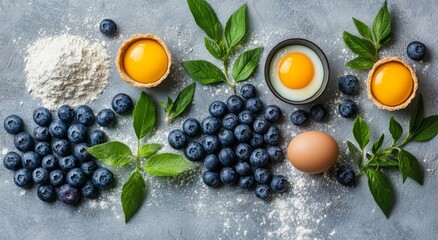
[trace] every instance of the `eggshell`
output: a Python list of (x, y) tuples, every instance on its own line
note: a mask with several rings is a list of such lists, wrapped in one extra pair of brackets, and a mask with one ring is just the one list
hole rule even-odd
[(303, 172), (311, 174), (318, 174), (326, 171), (335, 164), (339, 154), (338, 146), (335, 140), (329, 135), (323, 132), (313, 131), (305, 132), (298, 135), (292, 139), (288, 147), (288, 158), (294, 167)]

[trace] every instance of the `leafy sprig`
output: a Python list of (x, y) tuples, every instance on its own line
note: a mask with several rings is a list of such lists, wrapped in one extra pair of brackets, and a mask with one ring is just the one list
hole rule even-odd
[(135, 106), (133, 113), (133, 125), (137, 139), (136, 153), (134, 154), (128, 146), (123, 143), (115, 141), (105, 143), (88, 148), (87, 151), (93, 156), (105, 164), (116, 167), (123, 167), (128, 166), (131, 162), (134, 167), (131, 176), (125, 183), (122, 188), (121, 201), (126, 224), (143, 204), (146, 192), (146, 185), (142, 173), (147, 173), (157, 176), (175, 176), (197, 166), (194, 163), (187, 161), (183, 156), (172, 153), (157, 153), (161, 148), (162, 144), (150, 143), (141, 145), (141, 141), (145, 136), (151, 132), (155, 125), (156, 119), (156, 115), (155, 106), (151, 97), (142, 92), (140, 97)]
[(386, 0), (385, 1), (374, 20), (372, 27), (372, 31), (365, 23), (353, 17), (353, 21), (360, 36), (354, 35), (346, 31), (343, 32), (343, 38), (344, 42), (349, 49), (358, 56), (346, 63), (346, 66), (355, 69), (368, 69), (372, 68), (375, 62), (379, 60), (379, 51), (383, 45), (387, 44), (392, 39), (391, 30), (391, 19)]
[(389, 129), (392, 139), (391, 143), (387, 148), (383, 148), (385, 136), (383, 133), (375, 142), (373, 142), (370, 153), (365, 149), (370, 141), (370, 128), (362, 117), (358, 116), (354, 122), (353, 133), (357, 145), (347, 140), (347, 145), (350, 157), (357, 163), (358, 169), (357, 177), (364, 172), (368, 179), (368, 185), (374, 199), (385, 215), (388, 219), (392, 207), (394, 198), (391, 184), (385, 174), (382, 170), (386, 168), (396, 168), (401, 172), (403, 184), (409, 177), (421, 185), (423, 184), (424, 174), (419, 162), (415, 156), (403, 148), (410, 142), (424, 142), (433, 139), (438, 133), (438, 115), (430, 116), (425, 118), (424, 113), (422, 96), (420, 95), (411, 113), (409, 129), (403, 140), (401, 140), (403, 133), (403, 127), (391, 116), (389, 124)]
[(187, 0), (188, 5), (197, 25), (206, 33), (208, 37), (204, 38), (204, 44), (209, 53), (215, 58), (221, 61), (223, 69), (221, 69), (215, 65), (205, 60), (198, 60), (186, 61), (182, 63), (183, 67), (194, 80), (205, 85), (221, 82), (226, 82), (235, 92), (235, 86), (237, 82), (246, 81), (251, 75), (257, 67), (264, 48), (257, 48), (243, 52), (237, 58), (232, 68), (231, 73), (234, 80), (229, 77), (229, 68), (230, 56), (236, 48), (242, 41), (247, 33), (246, 12), (247, 7), (244, 3), (238, 10), (231, 15), (226, 24), (224, 32), (220, 22), (211, 6), (204, 0)]
[(166, 113), (166, 122), (169, 124), (177, 117), (184, 112), (187, 107), (192, 103), (194, 94), (195, 92), (196, 84), (192, 83), (181, 91), (177, 96), (175, 100), (173, 100), (169, 97), (168, 96), (167, 105), (162, 102), (158, 101), (159, 104), (163, 109)]

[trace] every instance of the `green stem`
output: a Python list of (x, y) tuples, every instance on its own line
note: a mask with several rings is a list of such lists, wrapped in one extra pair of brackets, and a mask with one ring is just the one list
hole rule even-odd
[(135, 158), (136, 156), (136, 168), (139, 168), (141, 164), (140, 163), (140, 152), (139, 154), (140, 148), (140, 139), (138, 139), (137, 144), (137, 150)]
[(235, 83), (230, 80), (228, 73), (228, 59), (231, 52), (231, 50), (228, 50), (224, 58), (223, 59), (222, 64), (223, 62), (224, 73), (226, 82), (231, 88), (234, 94), (235, 92), (236, 94), (235, 87)]

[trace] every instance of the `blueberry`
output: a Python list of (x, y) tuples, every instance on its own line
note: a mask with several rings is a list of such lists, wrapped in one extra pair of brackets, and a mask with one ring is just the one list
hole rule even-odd
[(236, 164), (235, 167), (236, 172), (240, 175), (243, 176), (251, 174), (251, 170), (252, 170), (250, 165), (246, 162), (240, 162)]
[(60, 139), (52, 143), (52, 148), (53, 152), (59, 156), (63, 157), (68, 155), (70, 152), (70, 147), (68, 141), (64, 139)]
[(32, 183), (32, 179), (31, 172), (28, 170), (30, 169), (22, 168), (18, 170), (17, 170), (14, 175), (14, 181), (16, 185), (20, 187), (25, 188), (29, 187)]
[(111, 171), (105, 168), (99, 168), (93, 173), (92, 178), (93, 183), (98, 189), (102, 190), (103, 189), (107, 189), (111, 187), (113, 183), (114, 179), (113, 175)]
[(293, 124), (297, 126), (302, 126), (306, 124), (308, 122), (309, 118), (308, 113), (306, 111), (302, 110), (297, 110), (292, 113), (290, 118)]
[(249, 161), (252, 151), (252, 149), (250, 145), (245, 143), (241, 143), (236, 146), (235, 153), (238, 159), (245, 161)]
[(38, 107), (40, 108), (36, 108), (33, 113), (33, 119), (36, 124), (40, 126), (47, 126), (51, 123), (52, 119), (52, 115), (50, 111), (47, 109), (43, 107)]
[(255, 133), (257, 134), (253, 134), (251, 138), (249, 144), (250, 142), (251, 147), (256, 148), (262, 147), (264, 143), (263, 136), (264, 135), (259, 134)]
[(74, 120), (75, 112), (75, 111), (71, 106), (67, 105), (63, 105), (58, 109), (58, 113), (57, 114), (59, 119), (64, 122), (66, 123), (70, 123)]
[(33, 170), (41, 166), (41, 160), (39, 156), (35, 152), (29, 151), (25, 153), (24, 153), (22, 157), (22, 164), (24, 168), (31, 170)]
[(187, 144), (188, 139), (187, 138), (183, 131), (177, 129), (171, 131), (168, 136), (168, 142), (171, 147), (175, 149), (180, 149), (184, 148)]
[(81, 162), (88, 161), (91, 159), (91, 155), (87, 152), (86, 148), (88, 147), (88, 144), (84, 143), (81, 143), (76, 145), (75, 144), (73, 154), (75, 158)]
[(219, 173), (215, 172), (207, 171), (206, 173), (205, 171), (202, 178), (205, 185), (212, 187), (218, 187), (221, 183), (220, 177)]
[(21, 132), (14, 136), (14, 144), (17, 150), (24, 152), (31, 150), (32, 150), (34, 143), (34, 141), (32, 137), (29, 133), (25, 132)]
[(187, 158), (191, 161), (198, 161), (202, 159), (205, 154), (205, 153), (201, 144), (195, 141), (193, 141), (189, 143), (184, 150), (184, 153)]
[(283, 192), (288, 188), (289, 184), (289, 183), (285, 177), (281, 175), (274, 175), (272, 179), (270, 185), (271, 190), (274, 192)]
[(218, 158), (221, 164), (226, 167), (230, 167), (234, 165), (235, 161), (236, 155), (232, 149), (230, 148), (225, 148), (221, 150), (218, 155)]
[(106, 136), (104, 132), (100, 130), (94, 130), (89, 133), (89, 140), (90, 146), (93, 146), (101, 144), (106, 142)]
[(125, 114), (129, 112), (132, 108), (133, 104), (132, 100), (128, 95), (123, 93), (119, 93), (113, 97), (111, 105), (112, 105), (112, 108), (116, 113), (121, 114)]
[(67, 173), (66, 177), (66, 181), (70, 186), (78, 188), (82, 186), (85, 183), (86, 179), (86, 175), (84, 171), (80, 168), (73, 168)]
[(223, 128), (227, 129), (228, 130), (234, 130), (237, 125), (239, 124), (239, 120), (237, 116), (236, 115), (232, 113), (227, 113), (229, 114), (226, 114), (222, 121)]
[(50, 182), (54, 187), (58, 187), (64, 184), (65, 179), (65, 175), (63, 171), (58, 169), (56, 170), (51, 171), (49, 176)]
[(49, 182), (49, 173), (45, 168), (39, 167), (34, 170), (33, 169), (32, 176), (33, 182), (39, 184), (45, 184)]
[(100, 126), (104, 127), (108, 127), (114, 124), (116, 119), (115, 117), (115, 113), (110, 109), (103, 109), (97, 114), (96, 121)]
[(117, 26), (115, 22), (113, 20), (109, 19), (103, 19), (100, 23), (99, 28), (101, 33), (106, 36), (109, 37), (110, 37), (114, 36), (117, 32)]
[(88, 181), (82, 186), (81, 191), (83, 197), (92, 199), (97, 198), (98, 194), (98, 189), (93, 185), (92, 181)]
[(66, 204), (74, 205), (78, 203), (80, 199), (80, 193), (78, 189), (70, 186), (71, 185), (65, 184), (61, 186), (58, 191), (58, 196), (61, 201)]
[(225, 167), (221, 170), (220, 174), (220, 178), (221, 182), (227, 185), (231, 185), (237, 182), (238, 178), (238, 177), (237, 173), (232, 169), (234, 168), (229, 167)]
[(6, 117), (3, 124), (4, 128), (8, 134), (16, 134), (24, 130), (24, 123), (21, 117), (20, 117), (16, 115), (11, 115), (7, 117)]
[(215, 101), (211, 103), (209, 107), (209, 112), (211, 116), (216, 118), (220, 118), (224, 117), (227, 112), (227, 106), (224, 102), (220, 101)]
[(203, 133), (211, 135), (215, 134), (220, 128), (221, 124), (219, 120), (216, 118), (210, 116), (201, 121), (201, 129)]
[(214, 153), (218, 151), (220, 147), (220, 143), (217, 136), (212, 135), (208, 135), (204, 137), (203, 138), (201, 142), (204, 150), (204, 151), (208, 153)]
[(263, 107), (263, 105), (262, 101), (258, 98), (250, 98), (246, 103), (246, 109), (253, 113), (257, 113), (261, 111)]
[(271, 162), (276, 163), (282, 161), (284, 158), (284, 154), (282, 150), (279, 147), (275, 146), (270, 146), (267, 150), (268, 155)]
[(255, 181), (253, 176), (249, 175), (247, 176), (241, 176), (239, 180), (239, 187), (240, 187), (244, 189), (251, 189), (254, 185)]
[(358, 93), (359, 89), (359, 82), (357, 78), (355, 76), (351, 75), (347, 75), (342, 77), (341, 77), (338, 83), (338, 86), (341, 92), (347, 95), (354, 95)]
[(56, 157), (53, 155), (46, 155), (42, 160), (42, 164), (41, 164), (43, 168), (47, 169), (49, 171), (55, 170), (57, 167), (58, 163)]
[(94, 114), (92, 110), (89, 106), (84, 105), (80, 105), (76, 110), (76, 113), (75, 117), (77, 122), (80, 124), (87, 126), (91, 125), (94, 122), (95, 118)]
[(81, 164), (81, 168), (87, 176), (91, 177), (93, 174), (98, 168), (97, 164), (93, 160), (89, 160), (91, 161), (84, 162)]
[(40, 185), (37, 189), (37, 195), (39, 199), (45, 202), (53, 202), (56, 198), (56, 193), (55, 188), (51, 185)]
[(253, 128), (254, 132), (262, 134), (266, 133), (270, 125), (269, 122), (264, 119), (256, 119), (253, 124)]
[(322, 122), (326, 116), (328, 112), (324, 105), (320, 104), (315, 104), (317, 105), (313, 105), (310, 110), (310, 118), (318, 122)]
[(258, 184), (255, 190), (255, 193), (256, 197), (263, 200), (267, 200), (269, 198), (270, 194), (270, 190), (268, 185), (260, 184), (259, 186)]
[(238, 114), (239, 123), (243, 124), (252, 125), (252, 124), (254, 120), (254, 116), (251, 111), (247, 110), (244, 110)]
[(84, 125), (78, 124), (74, 124), (69, 127), (67, 132), (67, 136), (70, 142), (75, 143), (83, 143), (87, 141), (88, 133), (87, 129)]
[(355, 102), (349, 99), (345, 99), (339, 104), (338, 109), (341, 116), (345, 118), (350, 118), (357, 114), (357, 107)]
[(220, 169), (221, 168), (221, 164), (217, 156), (213, 154), (208, 154), (204, 161), (204, 167), (209, 171), (216, 171)]
[(77, 165), (77, 160), (74, 156), (70, 155), (70, 156), (63, 157), (59, 159), (59, 166), (63, 171), (67, 172), (76, 167)]
[(187, 118), (189, 119), (185, 120), (182, 126), (182, 128), (185, 134), (190, 137), (194, 137), (199, 134), (200, 130), (200, 125), (199, 121), (193, 118)]
[(264, 184), (269, 184), (270, 180), (271, 180), (271, 176), (270, 172), (267, 168), (259, 167), (255, 169), (254, 173), (254, 177), (257, 183)]
[(218, 135), (219, 142), (224, 146), (228, 147), (233, 145), (235, 141), (234, 133), (230, 130), (224, 129), (223, 130), (222, 129)]
[(412, 41), (414, 42), (409, 43), (407, 47), (407, 56), (413, 60), (421, 60), (425, 56), (427, 51), (427, 47), (422, 43), (417, 41)]
[(37, 153), (40, 157), (44, 157), (50, 154), (51, 152), (51, 148), (49, 143), (45, 142), (39, 142), (35, 145), (34, 152)]
[(281, 137), (279, 128), (276, 126), (273, 126), (269, 127), (267, 132), (264, 135), (264, 142), (272, 146), (278, 145)]
[(54, 120), (50, 125), (49, 127), (49, 131), (52, 137), (57, 138), (65, 138), (67, 135), (67, 126), (63, 121), (59, 120)]
[(240, 97), (236, 95), (231, 95), (227, 100), (227, 108), (229, 112), (234, 113), (238, 113), (243, 110), (244, 104), (244, 100)]
[(267, 106), (264, 112), (264, 118), (268, 121), (272, 123), (276, 122), (280, 119), (281, 115), (281, 111), (279, 107), (275, 105), (271, 105)]
[(240, 96), (241, 96), (246, 99), (248, 99), (256, 97), (257, 92), (255, 87), (251, 84), (246, 84), (242, 86), (240, 90)]
[(267, 164), (269, 159), (269, 158), (268, 154), (266, 150), (261, 148), (257, 148), (259, 149), (256, 149), (251, 153), (250, 160), (251, 165), (255, 167), (259, 167)]
[(252, 136), (251, 129), (248, 125), (244, 124), (239, 124), (234, 130), (234, 134), (236, 138), (239, 142), (249, 142)]
[(349, 167), (341, 167), (338, 171), (336, 177), (339, 183), (345, 186), (352, 186), (356, 183), (355, 182), (356, 179), (354, 170)]
[(47, 127), (37, 126), (33, 131), (33, 138), (38, 141), (46, 141), (50, 140), (51, 137), (49, 129)]
[(9, 152), (4, 156), (3, 161), (3, 163), (6, 168), (10, 170), (17, 170), (21, 168), (22, 166), (22, 160), (20, 156), (20, 155), (15, 152)]

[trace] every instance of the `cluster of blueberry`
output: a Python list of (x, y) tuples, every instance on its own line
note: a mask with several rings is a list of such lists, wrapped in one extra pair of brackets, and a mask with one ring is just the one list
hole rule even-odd
[[(284, 160), (284, 153), (278, 146), (280, 139), (280, 129), (274, 125), (281, 117), (281, 110), (275, 105), (268, 106), (263, 110), (263, 103), (257, 96), (255, 86), (247, 84), (240, 89), (240, 96), (233, 95), (228, 98), (226, 103), (219, 101), (215, 101), (209, 105), (210, 116), (206, 117), (200, 124), (195, 118), (190, 118), (184, 121), (182, 130), (177, 129), (170, 132), (168, 136), (168, 143), (175, 149), (184, 149), (185, 156), (192, 161), (204, 160), (204, 165), (207, 170), (203, 175), (203, 180), (206, 185), (217, 188), (220, 184), (231, 185), (238, 183), (241, 188), (251, 189), (257, 184), (255, 188), (255, 195), (264, 200), (269, 198), (271, 192), (282, 192), (286, 190), (289, 184), (286, 178), (281, 175), (272, 176), (267, 166), (271, 163), (276, 163)], [(203, 135), (200, 142), (188, 139), (197, 137), (202, 131)], [(263, 111), (263, 117), (256, 116)]]
[[(14, 144), (17, 150), (24, 153), (20, 156), (17, 152), (11, 151), (4, 156), (3, 163), (6, 168), (15, 171), (14, 182), (18, 187), (29, 188), (33, 183), (40, 184), (37, 190), (38, 197), (43, 201), (50, 202), (55, 200), (57, 194), (61, 201), (67, 204), (75, 204), (79, 202), (81, 196), (88, 198), (96, 198), (99, 190), (110, 188), (113, 181), (113, 173), (105, 168), (100, 168), (85, 149), (89, 146), (100, 144), (106, 141), (105, 133), (99, 129), (88, 132), (87, 127), (95, 121), (101, 126), (106, 127), (112, 125), (115, 121), (115, 113), (109, 109), (105, 109), (99, 112), (96, 117), (90, 107), (83, 105), (74, 110), (71, 106), (64, 105), (59, 108), (57, 114), (59, 119), (53, 120), (52, 114), (47, 108), (39, 107), (33, 111), (33, 120), (38, 126), (33, 130), (32, 135), (25, 131), (23, 119), (16, 115), (8, 116), (4, 121), (4, 129), (10, 134), (14, 135)], [(115, 112), (121, 114), (128, 112), (132, 107), (132, 99), (125, 94), (118, 94), (113, 98), (112, 105)], [(55, 188), (59, 187), (56, 194)]]
[[(358, 93), (359, 89), (359, 83), (356, 77), (352, 75), (347, 75), (342, 77), (339, 81), (338, 86), (341, 92), (346, 95), (351, 96), (352, 96)], [(342, 117), (346, 118), (350, 118), (356, 115), (357, 111), (357, 106), (355, 102), (353, 100), (349, 99), (344, 99), (338, 106), (339, 113)]]
[[(316, 104), (311, 107), (310, 112), (310, 118), (315, 121), (318, 122), (322, 122), (325, 118), (328, 112), (324, 105), (320, 104)], [(309, 114), (304, 110), (299, 109), (301, 110), (297, 110), (292, 113), (290, 118), (292, 123), (297, 126), (302, 126), (306, 124), (308, 122), (309, 118)]]

